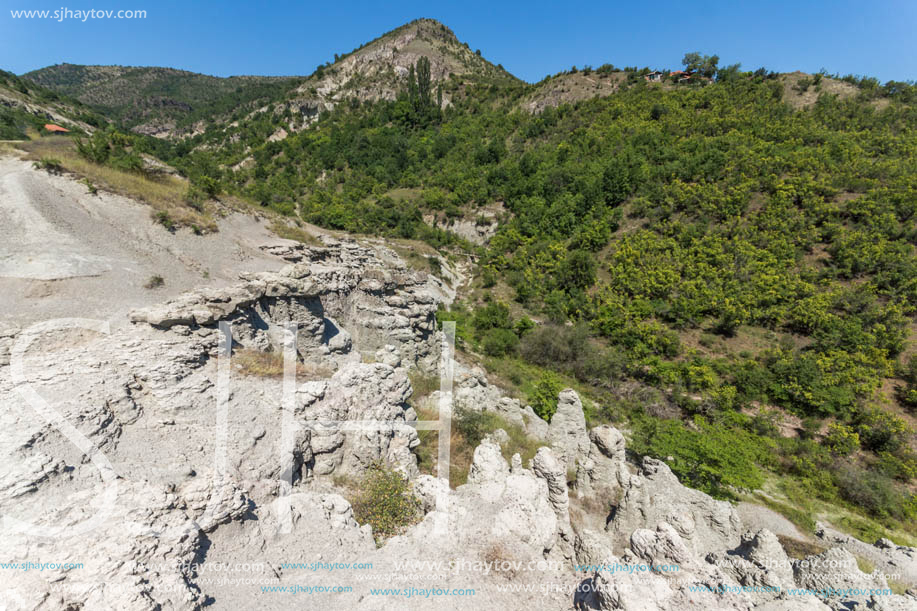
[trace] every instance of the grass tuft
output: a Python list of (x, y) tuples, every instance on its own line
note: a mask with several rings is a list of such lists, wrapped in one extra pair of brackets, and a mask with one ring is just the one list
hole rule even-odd
[(155, 289), (164, 286), (165, 282), (164, 278), (160, 275), (157, 274), (150, 277), (144, 285), (143, 285), (145, 289)]
[[(267, 352), (249, 349), (239, 349), (234, 351), (233, 362), (236, 368), (241, 374), (256, 377), (278, 378), (283, 376), (284, 370), (284, 363), (283, 354), (276, 352)], [(328, 368), (321, 365), (297, 362), (296, 373), (298, 379), (315, 380), (329, 378), (334, 373)]]
[(358, 523), (371, 525), (377, 545), (381, 545), (388, 538), (401, 534), (411, 525), (420, 520), (422, 514), (419, 501), (412, 492), (410, 482), (400, 473), (377, 462), (370, 466), (360, 484), (361, 493), (352, 502), (354, 517)]
[(800, 560), (812, 555), (817, 555), (827, 550), (827, 548), (818, 544), (793, 538), (783, 535), (776, 535), (779, 541), (790, 559)]
[(279, 220), (277, 220), (270, 225), (269, 229), (281, 238), (300, 242), (301, 243), (314, 246), (322, 246), (321, 242), (313, 235), (304, 229)]
[(43, 156), (32, 164), (35, 169), (44, 170), (52, 174), (60, 174), (64, 169), (61, 160), (53, 157)]
[[(501, 428), (507, 433), (508, 440), (500, 445), (504, 459), (510, 460), (513, 455), (519, 453), (524, 465), (534, 457), (538, 449), (545, 444), (528, 436), (522, 427), (508, 421), (502, 416), (493, 412), (478, 412), (460, 407), (454, 411), (450, 439), (450, 486), (454, 488), (466, 484), (475, 449), (487, 435)], [(416, 449), (420, 471), (433, 475), (436, 471), (438, 452), (438, 431), (422, 430), (417, 432), (420, 442)], [(434, 408), (418, 409), (418, 419), (423, 420), (438, 420), (438, 410)]]
[(875, 566), (873, 562), (866, 558), (855, 554), (856, 563), (860, 571), (868, 575), (872, 574), (875, 570)]

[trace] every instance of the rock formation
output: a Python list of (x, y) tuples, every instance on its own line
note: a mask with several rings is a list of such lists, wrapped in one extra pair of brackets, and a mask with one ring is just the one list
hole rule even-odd
[[(629, 463), (624, 433), (607, 424), (588, 431), (579, 396), (564, 389), (550, 425), (489, 382), (482, 370), (456, 362), (455, 404), (495, 412), (542, 444), (531, 460), (504, 455), (506, 431), (491, 432), (475, 450), (467, 482), (451, 491), (445, 481), (419, 472), (409, 370), (436, 371), (441, 351), (434, 313), (445, 291), (423, 273), (409, 272), (391, 250), (330, 239), (322, 248), (278, 243), (268, 249), (291, 263), (281, 271), (250, 274), (231, 287), (195, 291), (162, 305), (132, 312), (132, 324), (115, 327), (74, 319), (0, 331), (0, 559), (54, 564), (41, 570), (4, 570), (0, 603), (8, 609), (289, 609), (288, 588), (349, 587), (336, 592), (298, 590), (306, 608), (403, 609), (437, 608), (714, 610), (738, 609), (915, 608), (917, 598), (907, 595), (789, 595), (793, 588), (886, 588), (882, 574), (865, 575), (854, 565), (839, 579), (823, 568), (850, 561), (861, 543), (823, 528), (820, 536), (832, 548), (805, 564), (789, 560), (776, 537), (767, 530), (745, 528), (732, 505), (681, 485), (665, 463), (648, 457)], [(381, 460), (408, 476), (423, 512), (416, 524), (377, 548), (370, 526), (357, 523), (351, 505), (339, 492), (337, 477), (354, 479)], [(239, 354), (267, 352), (278, 364), (285, 349), (296, 356), (297, 383), (285, 386), (277, 371), (246, 371)], [(870, 552), (908, 576), (915, 552), (881, 540)], [(419, 594), (411, 597), (378, 594), (379, 587), (474, 591), (474, 599)], [(231, 324), (235, 357), (226, 358), (219, 323)], [(370, 568), (331, 570), (306, 567), (333, 563)], [(299, 328), (295, 345), (286, 331), (291, 323)], [(228, 575), (214, 575), (214, 566), (227, 568)]]

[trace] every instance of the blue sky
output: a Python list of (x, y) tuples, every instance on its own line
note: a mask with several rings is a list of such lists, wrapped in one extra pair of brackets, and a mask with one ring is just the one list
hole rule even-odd
[[(144, 65), (170, 66), (214, 75), (255, 74), (289, 75), (310, 73), (318, 65), (416, 17), (433, 17), (451, 27), (460, 39), (525, 80), (532, 81), (572, 66), (610, 64), (676, 68), (686, 50), (719, 54), (722, 64), (741, 62), (746, 70), (764, 66), (776, 71), (802, 70), (862, 74), (885, 80), (917, 80), (917, 2), (910, 0), (793, 0), (659, 2), (606, 0), (599, 2), (486, 1), (394, 2), (267, 2), (232, 0), (209, 2), (161, 0), (4, 0), (0, 20), (0, 68), (18, 73), (57, 63)], [(9, 11), (24, 9), (144, 9), (148, 16), (141, 20), (71, 20), (13, 19)]]

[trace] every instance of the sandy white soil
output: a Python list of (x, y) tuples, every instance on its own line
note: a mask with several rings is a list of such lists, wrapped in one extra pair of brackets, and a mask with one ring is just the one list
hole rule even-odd
[[(86, 187), (68, 176), (56, 176), (32, 168), (32, 164), (9, 156), (0, 158), (0, 324), (24, 326), (35, 321), (58, 317), (89, 317), (124, 322), (127, 309), (157, 303), (191, 289), (209, 285), (220, 286), (233, 283), (241, 272), (279, 269), (285, 262), (260, 251), (259, 246), (279, 240), (264, 227), (264, 223), (248, 215), (234, 214), (220, 220), (218, 233), (198, 237), (186, 228), (171, 233), (152, 219), (150, 206), (111, 193), (88, 194)], [(152, 275), (164, 277), (165, 286), (152, 290), (143, 288)]]

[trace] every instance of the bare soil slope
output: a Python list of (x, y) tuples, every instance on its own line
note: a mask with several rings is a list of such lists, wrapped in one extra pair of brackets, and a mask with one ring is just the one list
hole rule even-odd
[[(269, 232), (256, 218), (236, 213), (219, 221), (219, 232), (199, 237), (186, 229), (170, 232), (152, 220), (149, 207), (128, 198), (103, 192), (90, 196), (85, 186), (66, 176), (56, 176), (34, 169), (30, 163), (11, 157), (0, 157), (0, 323), (20, 325), (53, 317), (71, 316), (126, 319), (121, 315), (131, 308), (160, 302), (169, 297), (200, 286), (228, 284), (236, 280), (239, 272), (278, 269), (285, 262), (260, 250), (261, 245), (282, 241)], [(155, 275), (165, 281), (159, 288), (144, 288)]]

